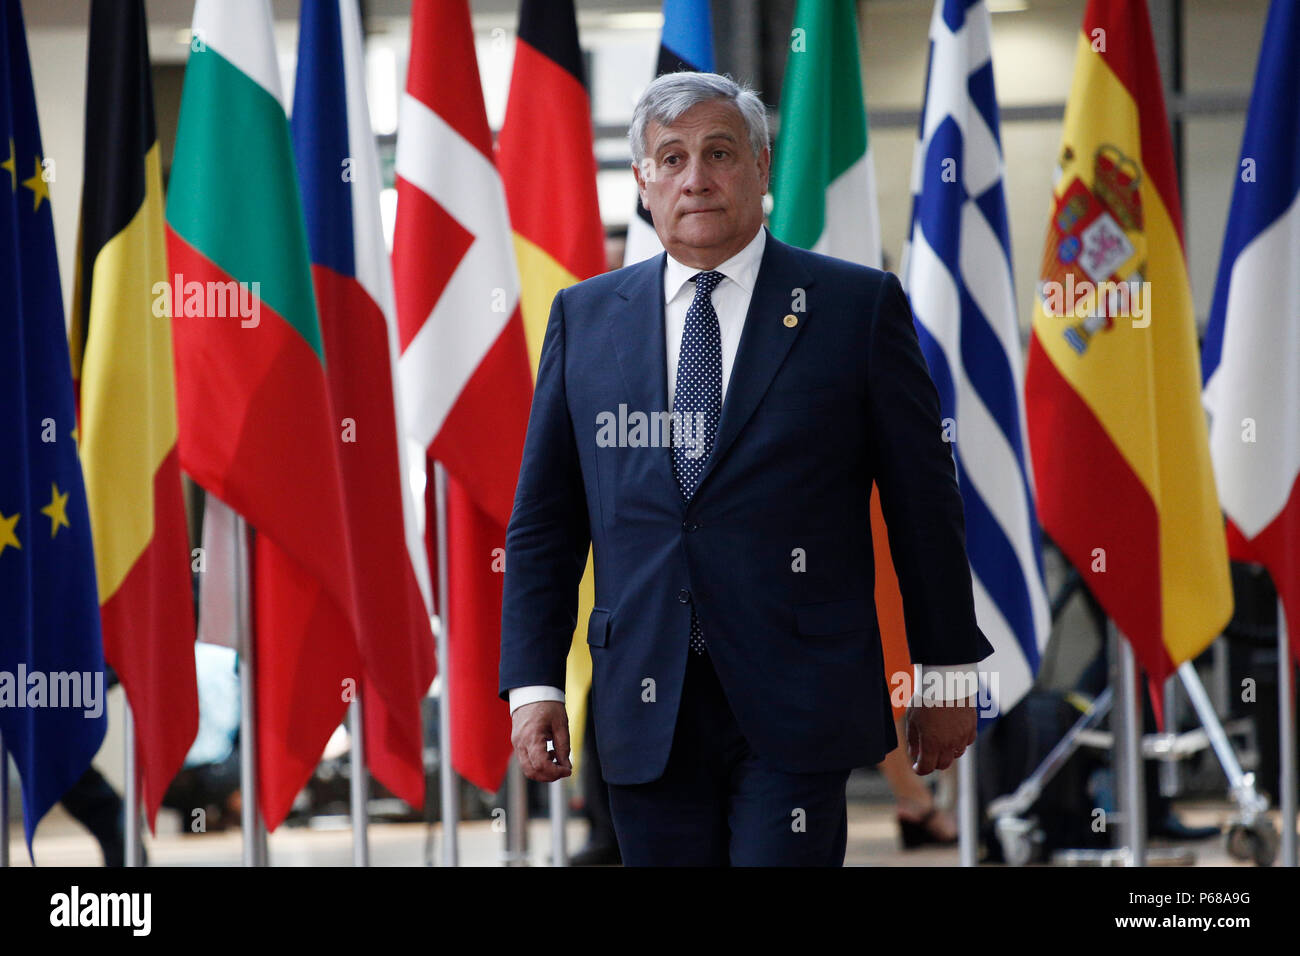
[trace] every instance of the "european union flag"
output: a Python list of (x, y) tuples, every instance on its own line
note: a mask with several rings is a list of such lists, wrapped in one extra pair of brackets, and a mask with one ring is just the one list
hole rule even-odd
[(90, 524), (77, 448), (76, 413), (50, 205), (50, 169), (41, 147), (29, 58), (19, 0), (0, 0), (0, 293), (0, 731), (20, 773), (28, 848), (37, 823), (87, 768), (105, 734), (103, 656)]

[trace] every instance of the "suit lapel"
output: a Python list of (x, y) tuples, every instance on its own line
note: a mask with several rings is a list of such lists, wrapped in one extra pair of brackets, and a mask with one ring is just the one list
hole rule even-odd
[[(795, 249), (777, 240), (769, 231), (724, 401), (714, 448), (701, 473), (695, 497), (754, 412), (766, 389), (809, 319), (808, 312), (798, 313), (795, 327), (785, 326), (783, 319), (791, 311), (795, 290), (811, 287), (813, 279), (798, 258)], [(629, 409), (648, 413), (668, 409), (663, 284), (664, 253), (636, 266), (615, 291), (627, 303), (613, 335), (614, 349), (629, 396)], [(671, 448), (654, 449), (655, 465), (677, 502), (681, 503), (680, 489), (672, 470)]]
[(748, 421), (795, 341), (809, 320), (808, 312), (799, 313), (794, 327), (785, 326), (784, 319), (791, 311), (796, 289), (807, 289), (814, 280), (798, 259), (794, 248), (779, 241), (769, 232), (723, 404), (714, 449), (705, 464), (696, 489), (696, 497), (721, 459), (725, 456), (744, 425)]
[[(616, 291), (627, 303), (615, 325), (614, 350), (629, 396), (628, 411), (642, 411), (648, 415), (668, 409), (663, 282), (663, 275), (666, 253), (661, 254), (635, 266)], [(681, 492), (671, 468), (671, 447), (649, 450), (655, 460), (655, 470), (661, 473), (676, 502), (681, 503)]]

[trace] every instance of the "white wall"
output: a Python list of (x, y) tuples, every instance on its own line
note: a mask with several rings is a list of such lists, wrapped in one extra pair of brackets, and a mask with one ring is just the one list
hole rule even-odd
[(85, 29), (43, 29), (30, 31), (28, 39), (42, 140), (46, 158), (55, 160), (55, 177), (49, 188), (65, 307), (70, 303), (75, 270), (77, 224), (84, 165), (84, 123), (87, 41)]

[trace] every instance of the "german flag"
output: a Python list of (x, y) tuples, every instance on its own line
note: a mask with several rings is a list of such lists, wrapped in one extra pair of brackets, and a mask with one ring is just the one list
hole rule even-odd
[(105, 656), (121, 680), (133, 712), (143, 801), (151, 828), (165, 790), (180, 767), (198, 729), (198, 710), (193, 647), (195, 634), (188, 546), (177, 445), (177, 415), (169, 313), (157, 293), (168, 283), (160, 151), (155, 125), (143, 0), (93, 0), (90, 17), (85, 146), (86, 156), (70, 346), (80, 403), (80, 444), (94, 544)]
[(1202, 651), (1225, 626), (1232, 608), (1225, 535), (1209, 455), (1207, 429), (1199, 398), (1200, 386), (1196, 331), (1185, 256), (1179, 196), (1158, 66), (1145, 2), (1090, 0), (1077, 41), (1077, 62), (1069, 99), (1027, 365), (1026, 411), (1043, 528), (1061, 548), (1131, 644), (1142, 666), (1156, 682)]
[[(563, 288), (606, 271), (603, 228), (599, 211), (590, 105), (572, 0), (545, 2), (522, 0), (515, 56), (505, 119), (498, 138), (498, 165), (504, 182), (521, 285), (520, 303), (534, 382), (550, 308), (555, 295)], [(585, 639), (587, 621), (594, 602), (593, 564), (590, 555), (579, 591), (578, 626), (570, 649), (567, 682), (571, 737), (574, 753), (580, 752), (587, 690), (591, 677), (591, 665)]]

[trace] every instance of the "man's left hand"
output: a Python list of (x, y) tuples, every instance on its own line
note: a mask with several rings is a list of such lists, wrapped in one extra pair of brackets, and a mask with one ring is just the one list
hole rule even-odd
[(946, 770), (975, 741), (977, 728), (977, 709), (973, 697), (963, 702), (933, 703), (907, 706), (905, 717), (905, 731), (909, 756), (913, 763), (913, 769), (918, 775), (925, 776), (935, 770)]

